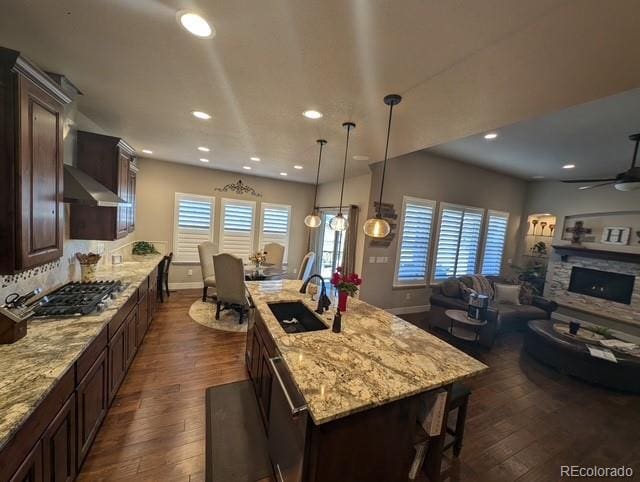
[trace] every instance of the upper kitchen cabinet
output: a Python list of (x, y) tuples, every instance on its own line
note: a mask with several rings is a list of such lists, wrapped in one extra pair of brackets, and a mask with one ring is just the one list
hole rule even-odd
[(42, 71), (18, 52), (0, 47), (0, 210), (0, 274), (14, 273), (35, 267), (60, 258), (63, 252), (63, 136), (64, 108), (72, 99)]
[(119, 239), (133, 231), (135, 223), (135, 176), (138, 170), (135, 163), (134, 150), (122, 139), (88, 132), (78, 131), (77, 136), (77, 159), (76, 164), (78, 168), (118, 195), (126, 203), (113, 207), (98, 207), (71, 204), (70, 233), (72, 239), (111, 240)]

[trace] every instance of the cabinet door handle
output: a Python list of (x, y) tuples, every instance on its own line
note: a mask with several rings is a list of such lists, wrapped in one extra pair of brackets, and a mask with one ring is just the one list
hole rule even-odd
[(277, 367), (275, 363), (283, 361), (281, 357), (268, 358), (270, 363), (277, 380), (283, 392), (291, 411), (292, 416), (295, 416), (305, 411), (308, 409), (307, 404), (305, 404), (298, 406), (294, 405), (290, 395), (285, 386), (281, 376)]

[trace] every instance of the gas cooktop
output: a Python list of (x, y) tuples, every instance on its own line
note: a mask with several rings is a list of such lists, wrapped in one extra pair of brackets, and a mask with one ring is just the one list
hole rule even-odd
[(110, 300), (115, 299), (124, 288), (120, 281), (98, 281), (94, 282), (73, 282), (63, 286), (43, 298), (40, 305), (34, 311), (35, 317), (57, 317), (85, 315), (97, 311), (101, 311), (109, 304)]

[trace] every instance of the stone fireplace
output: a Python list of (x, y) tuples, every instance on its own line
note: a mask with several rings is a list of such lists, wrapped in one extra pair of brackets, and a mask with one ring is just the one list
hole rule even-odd
[(599, 258), (585, 257), (575, 255), (549, 262), (549, 274), (545, 294), (563, 306), (601, 316), (635, 324), (640, 326), (640, 264), (624, 261)]

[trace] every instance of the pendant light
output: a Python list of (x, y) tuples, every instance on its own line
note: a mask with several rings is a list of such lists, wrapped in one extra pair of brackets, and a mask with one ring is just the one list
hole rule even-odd
[(366, 236), (377, 238), (384, 238), (390, 233), (390, 226), (388, 222), (382, 218), (382, 207), (383, 191), (385, 179), (388, 154), (389, 142), (393, 108), (395, 105), (399, 104), (402, 98), (399, 95), (391, 94), (384, 97), (384, 103), (389, 106), (389, 113), (387, 134), (383, 167), (379, 199), (376, 211), (375, 217), (368, 219), (364, 224), (363, 229)]
[(348, 220), (343, 216), (342, 211), (343, 196), (346, 171), (346, 166), (348, 154), (349, 140), (351, 129), (355, 128), (355, 123), (350, 122), (346, 122), (341, 125), (346, 128), (346, 142), (344, 160), (342, 182), (340, 198), (339, 212), (330, 222), (330, 228), (336, 231), (345, 231), (349, 225)]
[(328, 143), (325, 139), (320, 139), (316, 141), (320, 146), (316, 180), (315, 188), (313, 208), (312, 213), (306, 216), (304, 220), (305, 225), (311, 228), (315, 228), (320, 226), (322, 221), (318, 214), (316, 205), (318, 188), (319, 176), (322, 154), (323, 146)]

